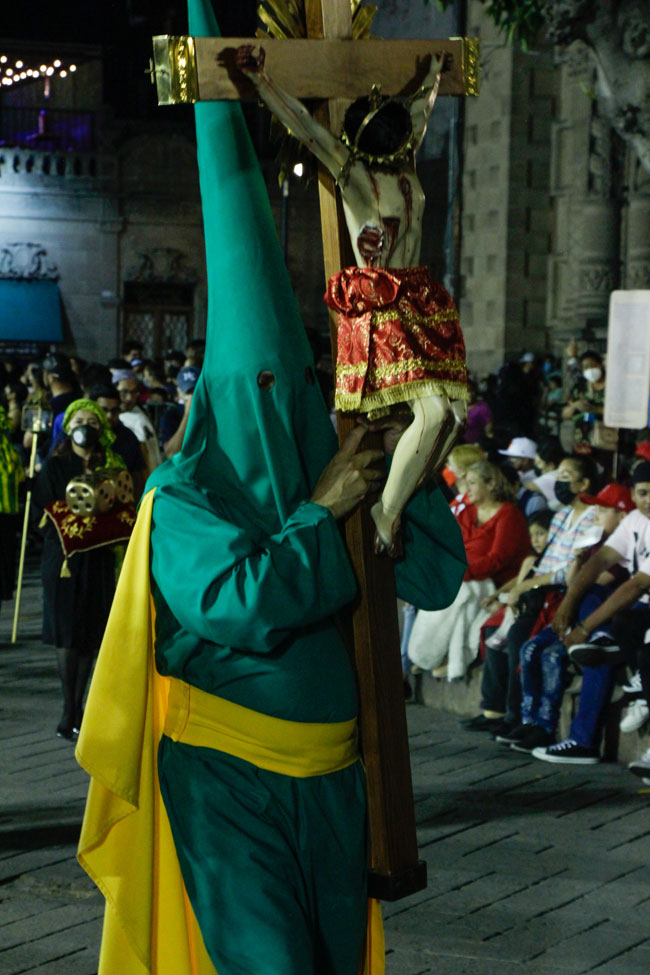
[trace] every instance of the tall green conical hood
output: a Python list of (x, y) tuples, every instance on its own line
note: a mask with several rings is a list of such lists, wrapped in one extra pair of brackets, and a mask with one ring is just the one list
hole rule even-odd
[[(329, 416), (313, 374), (313, 361), (282, 254), (262, 174), (238, 102), (206, 102), (195, 105), (198, 154), (208, 274), (208, 313), (206, 354), (202, 374), (195, 392), (182, 452), (153, 474), (149, 486), (186, 477), (232, 501), (240, 512), (273, 530), (304, 500), (337, 446)], [(219, 36), (210, 0), (189, 0), (189, 29), (192, 36)], [(273, 385), (257, 382), (262, 372), (272, 372)]]

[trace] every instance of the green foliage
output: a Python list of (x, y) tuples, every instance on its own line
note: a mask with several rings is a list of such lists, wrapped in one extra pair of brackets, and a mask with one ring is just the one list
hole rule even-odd
[[(534, 43), (537, 36), (545, 21), (544, 0), (481, 0), (486, 12), (492, 19), (496, 25), (504, 34), (509, 43), (518, 43), (524, 50), (528, 50)], [(453, 4), (453, 0), (436, 0), (438, 7), (443, 11)], [(429, 0), (424, 0), (425, 4), (429, 4)]]

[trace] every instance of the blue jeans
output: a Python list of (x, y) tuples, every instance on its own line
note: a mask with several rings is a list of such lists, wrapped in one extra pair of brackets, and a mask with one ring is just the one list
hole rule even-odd
[(521, 716), (523, 724), (535, 724), (552, 734), (557, 725), (561, 700), (564, 692), (566, 668), (568, 657), (567, 651), (551, 628), (547, 627), (535, 636), (525, 642), (520, 651), (522, 698)]
[[(548, 626), (534, 637), (524, 643), (520, 651), (522, 694), (522, 724), (536, 724), (552, 734), (557, 726), (561, 701), (564, 691), (568, 654), (562, 643)], [(577, 713), (571, 725), (570, 737), (585, 748), (597, 747), (602, 730), (605, 708), (611, 692), (613, 671), (609, 665), (597, 667), (584, 667), (582, 684)], [(594, 585), (582, 599), (577, 616), (578, 621), (585, 619), (610, 595), (612, 588)], [(605, 624), (597, 630), (610, 635), (609, 629)]]
[(417, 608), (409, 604), (405, 604), (402, 608), (403, 627), (400, 647), (402, 666), (402, 672), (405, 674), (410, 673), (411, 667), (411, 662), (408, 656), (408, 645), (411, 633), (417, 612)]

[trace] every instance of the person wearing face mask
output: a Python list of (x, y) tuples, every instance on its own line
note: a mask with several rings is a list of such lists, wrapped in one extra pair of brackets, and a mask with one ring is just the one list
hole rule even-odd
[(544, 496), (550, 509), (557, 512), (562, 505), (555, 493), (555, 487), (558, 466), (565, 455), (558, 438), (552, 437), (539, 444), (535, 458), (533, 470), (535, 477), (527, 483), (527, 488), (531, 491), (536, 491)]
[[(58, 737), (73, 739), (81, 724), (83, 698), (95, 655), (101, 642), (115, 587), (115, 559), (112, 548), (104, 547), (78, 553), (68, 561), (68, 575), (62, 577), (64, 555), (54, 523), (49, 518), (43, 528), (44, 543), (41, 568), (43, 589), (43, 644), (55, 646), (63, 699), (63, 712), (56, 731)], [(79, 399), (68, 405), (63, 420), (64, 439), (44, 464), (35, 481), (32, 497), (33, 517), (38, 525), (46, 506), (57, 500), (65, 500), (67, 484), (75, 477), (102, 468), (125, 468), (124, 460), (111, 449), (115, 438), (104, 411), (91, 400)]]
[(604, 363), (600, 354), (592, 350), (587, 350), (580, 358), (581, 378), (571, 391), (569, 399), (562, 412), (563, 419), (574, 421), (574, 450), (578, 453), (591, 453), (590, 438), (596, 422), (603, 420), (606, 382)]
[[(549, 533), (549, 541), (541, 559), (535, 567), (532, 575), (510, 590), (510, 602), (520, 605), (519, 615), (509, 631), (504, 652), (494, 653), (486, 658), (481, 687), (483, 712), (466, 725), (471, 730), (489, 730), (504, 737), (521, 725), (521, 688), (519, 676), (520, 648), (532, 632), (545, 599), (545, 587), (566, 585), (569, 572), (580, 550), (588, 540), (597, 541), (599, 536), (596, 508), (580, 500), (580, 493), (594, 492), (598, 478), (597, 466), (590, 456), (565, 457), (558, 466), (555, 493), (562, 506), (553, 518)], [(533, 594), (522, 602), (519, 598), (530, 590), (539, 590), (539, 600)]]

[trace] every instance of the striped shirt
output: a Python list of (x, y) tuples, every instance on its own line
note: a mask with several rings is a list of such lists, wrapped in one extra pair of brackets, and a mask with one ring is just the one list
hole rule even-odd
[(567, 572), (578, 548), (583, 547), (585, 540), (591, 540), (592, 544), (599, 539), (599, 529), (596, 522), (597, 514), (597, 506), (589, 505), (584, 512), (576, 517), (573, 508), (569, 505), (561, 508), (553, 517), (549, 531), (549, 541), (538, 564), (534, 569), (534, 573), (540, 575), (552, 573), (551, 584), (565, 584)]

